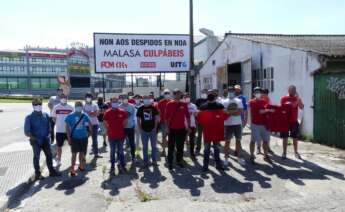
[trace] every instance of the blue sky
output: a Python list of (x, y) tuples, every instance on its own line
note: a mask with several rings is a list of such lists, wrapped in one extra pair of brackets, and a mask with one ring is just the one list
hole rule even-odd
[[(71, 42), (78, 41), (92, 46), (92, 32), (153, 33), (188, 33), (188, 0), (62, 0), (3, 0), (0, 5), (0, 49), (16, 49), (21, 48), (26, 44), (34, 46), (67, 47)], [(227, 31), (237, 32), (310, 34), (345, 34), (345, 10), (345, 0), (218, 0), (194, 0), (194, 14), (195, 32), (199, 34), (198, 29), (204, 27), (214, 30), (217, 35), (223, 35)]]

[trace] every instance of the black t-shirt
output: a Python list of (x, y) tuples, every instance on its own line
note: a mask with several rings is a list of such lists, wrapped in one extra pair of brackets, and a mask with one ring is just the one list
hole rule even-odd
[(197, 99), (195, 103), (198, 109), (200, 109), (200, 108), (203, 104), (207, 102), (207, 99), (203, 98), (198, 98), (200, 99)]
[(141, 106), (138, 110), (136, 115), (141, 121), (141, 125), (142, 129), (146, 132), (150, 132), (154, 129), (156, 116), (160, 115), (159, 114), (158, 110), (153, 106), (152, 105), (150, 106)]
[(107, 104), (103, 103), (104, 104), (98, 104), (99, 109), (99, 113), (98, 118), (97, 116), (99, 122), (103, 122), (103, 119), (104, 113), (108, 108)]
[(208, 102), (204, 103), (203, 105), (201, 105), (199, 109), (202, 111), (205, 110), (213, 110), (224, 109), (224, 107), (221, 103), (215, 102)]

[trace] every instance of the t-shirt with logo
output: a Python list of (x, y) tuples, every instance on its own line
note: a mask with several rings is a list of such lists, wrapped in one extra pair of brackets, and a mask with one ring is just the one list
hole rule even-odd
[(159, 115), (159, 111), (153, 106), (151, 105), (149, 106), (143, 106), (138, 109), (137, 114), (136, 113), (137, 118), (141, 120), (141, 126), (144, 132), (150, 132), (154, 129), (155, 125), (155, 120), (158, 115)]
[(171, 101), (167, 104), (165, 112), (165, 119), (168, 124), (168, 127), (171, 129), (177, 130), (178, 129), (184, 129), (187, 127), (186, 124), (186, 120), (189, 120), (190, 117), (188, 109), (187, 103), (173, 100), (174, 101)]
[[(237, 98), (229, 99), (231, 98), (227, 98), (223, 100), (222, 103), (226, 111), (235, 111), (239, 109), (243, 109), (243, 105), (241, 99)], [(224, 125), (227, 126), (231, 126), (240, 125), (242, 124), (242, 120), (241, 115), (231, 115), (226, 121), (225, 119)]]
[[(83, 108), (83, 111), (87, 114), (89, 115), (90, 112), (97, 112), (99, 109), (98, 105), (93, 103), (90, 104), (86, 103)], [(97, 125), (99, 124), (98, 117), (96, 116), (92, 116), (94, 117), (89, 116), (90, 120), (92, 125)]]
[(299, 98), (295, 96), (291, 97), (292, 96), (283, 96), (280, 101), (281, 105), (289, 105), (291, 107), (291, 111), (289, 121), (290, 123), (294, 123), (298, 121), (298, 102)]
[(64, 105), (60, 103), (55, 106), (54, 107), (51, 114), (51, 117), (56, 118), (56, 122), (55, 124), (57, 133), (66, 133), (65, 122), (65, 118), (66, 118), (68, 114), (72, 113), (74, 110), (74, 109), (71, 105), (67, 104)]
[(249, 104), (251, 116), (251, 121), (253, 124), (260, 125), (265, 125), (265, 115), (260, 113), (260, 110), (262, 110), (266, 108), (266, 101), (265, 101), (261, 99), (254, 99), (256, 98), (249, 100)]
[(125, 137), (125, 131), (124, 133), (125, 126), (124, 124), (128, 117), (128, 113), (124, 110), (120, 108), (113, 109), (112, 107), (112, 109), (108, 109), (105, 113), (103, 119), (107, 122), (109, 126), (107, 130), (108, 136), (110, 140), (119, 139), (124, 139)]
[[(74, 112), (70, 114), (65, 118), (65, 122), (69, 127), (71, 131), (71, 138), (78, 139), (84, 139), (88, 137), (88, 128), (90, 121), (89, 116), (88, 118), (87, 114)], [(79, 120), (81, 121), (79, 123), (78, 122)], [(77, 123), (79, 124), (78, 125), (76, 125)], [(81, 120), (79, 119), (81, 118), (82, 118)]]

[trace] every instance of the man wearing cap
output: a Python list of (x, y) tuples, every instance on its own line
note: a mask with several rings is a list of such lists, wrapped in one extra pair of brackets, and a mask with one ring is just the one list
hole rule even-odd
[(169, 130), (168, 141), (168, 160), (169, 170), (173, 170), (173, 161), (174, 157), (173, 155), (176, 147), (176, 157), (177, 165), (182, 168), (184, 167), (183, 160), (183, 156), (184, 144), (186, 137), (187, 132), (189, 129), (190, 117), (187, 103), (181, 101), (182, 93), (178, 88), (173, 91), (174, 99), (167, 104), (165, 114), (165, 119)]
[(255, 157), (254, 155), (255, 143), (262, 141), (263, 141), (264, 156), (264, 160), (268, 162), (268, 163), (272, 163), (268, 155), (268, 143), (270, 139), (270, 135), (267, 129), (266, 130), (265, 119), (265, 114), (269, 112), (274, 112), (266, 108), (266, 103), (261, 97), (262, 93), (262, 89), (260, 87), (256, 87), (255, 89), (254, 87), (254, 98), (249, 101), (249, 104), (251, 116), (251, 131), (250, 154), (250, 162), (255, 165)]
[(158, 107), (160, 115), (160, 129), (162, 133), (162, 141), (163, 155), (165, 156), (166, 153), (165, 150), (167, 146), (167, 125), (165, 117), (165, 114), (167, 105), (171, 100), (170, 90), (169, 89), (165, 89), (163, 93), (164, 98), (158, 102)]
[(242, 133), (242, 122), (241, 115), (243, 111), (243, 106), (242, 101), (238, 98), (236, 96), (234, 87), (230, 87), (227, 89), (228, 93), (228, 98), (222, 100), (221, 104), (222, 103), (225, 109), (230, 115), (230, 117), (224, 122), (225, 132), (224, 130), (225, 138), (225, 160), (224, 165), (227, 166), (229, 162), (228, 161), (229, 156), (230, 152), (230, 142), (233, 136), (235, 137), (236, 141), (235, 156), (239, 156), (239, 161), (242, 165), (246, 162), (241, 158), (240, 157), (242, 149), (241, 145)]
[(248, 117), (248, 110), (247, 101), (245, 96), (243, 96), (241, 87), (240, 85), (236, 85), (234, 86), (235, 90), (236, 97), (240, 99), (242, 102), (243, 106), (243, 110), (241, 116), (242, 122), (242, 126), (245, 127), (247, 123)]

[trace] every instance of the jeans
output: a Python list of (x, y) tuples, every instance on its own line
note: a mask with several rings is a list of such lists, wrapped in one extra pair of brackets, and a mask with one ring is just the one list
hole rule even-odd
[(197, 135), (196, 146), (197, 144), (196, 151), (198, 151), (198, 153), (201, 149), (202, 133), (203, 129), (202, 131), (202, 126), (199, 124), (197, 124)]
[(141, 131), (141, 136), (143, 147), (143, 158), (145, 163), (147, 163), (149, 161), (148, 154), (148, 144), (150, 138), (151, 146), (151, 152), (152, 150), (151, 157), (153, 162), (156, 162), (157, 160), (156, 156), (157, 152), (157, 134), (155, 130), (154, 130), (150, 132)]
[(92, 125), (92, 151), (94, 155), (98, 155), (98, 132), (99, 126), (97, 125)]
[(51, 143), (55, 143), (54, 142), (55, 136), (54, 138), (55, 134), (55, 129), (54, 131), (55, 126), (55, 122), (54, 122), (52, 117), (49, 118), (50, 126), (50, 134), (51, 138), (49, 139), (51, 139)]
[(189, 138), (190, 154), (191, 156), (195, 156), (195, 142), (196, 132), (196, 128), (194, 127), (192, 128), (191, 129), (191, 130), (189, 134)]
[(176, 147), (176, 161), (177, 163), (181, 163), (183, 159), (184, 142), (185, 142), (187, 132), (184, 128), (182, 129), (171, 129), (169, 130), (168, 141), (168, 161), (169, 165), (172, 165), (174, 157), (173, 155)]
[(214, 157), (216, 162), (216, 166), (219, 167), (223, 166), (222, 165), (222, 163), (220, 159), (220, 151), (219, 146), (220, 146), (219, 142), (204, 142), (204, 155), (203, 168), (208, 168), (209, 164), (209, 160), (210, 154), (211, 144), (213, 144), (214, 153)]
[(36, 175), (41, 175), (39, 163), (40, 161), (40, 155), (41, 151), (43, 151), (45, 155), (46, 159), (46, 163), (50, 173), (54, 172), (54, 170), (52, 162), (52, 155), (51, 148), (50, 144), (48, 140), (46, 140), (40, 145), (36, 142), (35, 142), (31, 145), (33, 150), (33, 163)]
[(125, 128), (125, 136), (130, 147), (131, 155), (133, 161), (135, 158), (135, 153), (136, 149), (135, 140), (134, 135), (135, 137), (135, 128)]
[(124, 149), (123, 148), (124, 144), (124, 140), (122, 139), (111, 139), (109, 138), (110, 153), (110, 157), (111, 167), (113, 169), (115, 165), (115, 152), (117, 153), (117, 157), (119, 161), (121, 166), (124, 167), (125, 167)]

